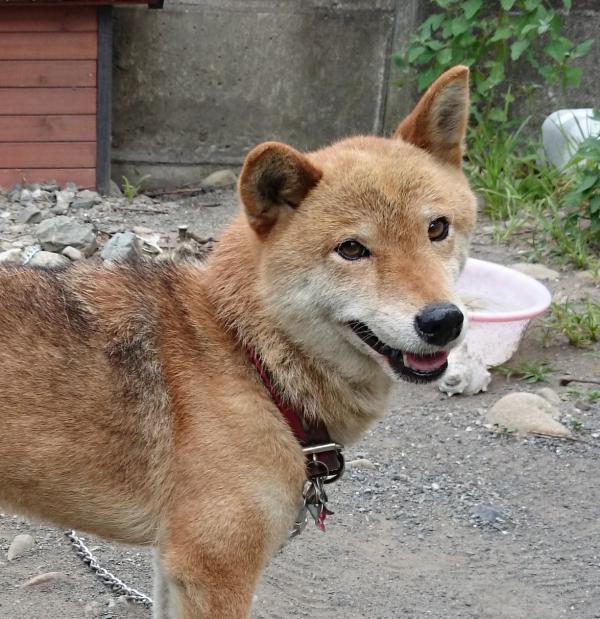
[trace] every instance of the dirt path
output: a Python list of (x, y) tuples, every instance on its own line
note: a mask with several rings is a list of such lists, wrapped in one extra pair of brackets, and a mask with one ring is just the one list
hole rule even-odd
[[(556, 384), (561, 371), (600, 377), (598, 354), (583, 353), (558, 341), (546, 349), (542, 346), (540, 329), (530, 329), (519, 354), (528, 360), (547, 361), (556, 371), (548, 383), (561, 395), (563, 420), (576, 419), (581, 428), (577, 442), (495, 435), (482, 427), (482, 415), (502, 394), (517, 390), (537, 391), (541, 385), (527, 385), (495, 376), (488, 393), (468, 398), (442, 396), (434, 386), (400, 385), (391, 411), (360, 443), (347, 451), (347, 460), (366, 459), (362, 465), (353, 468), (329, 493), (335, 513), (325, 534), (311, 528), (285, 548), (269, 566), (258, 592), (253, 615), (255, 619), (319, 618), (326, 619), (458, 618), (499, 619), (600, 618), (600, 404)], [(0, 617), (10, 619), (56, 619), (147, 617), (149, 613), (115, 598), (91, 575), (74, 554), (60, 530), (31, 523), (10, 514), (0, 514)], [(194, 222), (207, 237), (234, 211), (233, 199), (230, 193), (212, 194), (209, 201), (223, 206), (201, 207), (207, 195), (166, 205), (146, 204), (146, 208), (168, 211), (165, 215), (112, 210), (89, 211), (82, 215), (98, 222), (98, 227), (143, 225), (163, 233), (164, 244), (174, 244), (178, 224)], [(151, 594), (151, 567), (148, 551), (85, 538), (107, 568), (132, 585)], [(490, 234), (478, 234), (473, 247), (475, 256), (508, 263), (523, 260), (518, 248), (493, 245)], [(554, 287), (579, 296), (599, 294), (592, 281), (565, 271)], [(17, 533), (30, 533), (36, 541), (32, 551), (9, 563), (5, 553)], [(53, 585), (23, 588), (19, 585), (38, 573), (63, 571), (68, 579)], [(0, 232), (8, 240), (34, 234), (35, 225), (16, 229), (8, 225)], [(0, 198), (0, 211), (18, 208)]]

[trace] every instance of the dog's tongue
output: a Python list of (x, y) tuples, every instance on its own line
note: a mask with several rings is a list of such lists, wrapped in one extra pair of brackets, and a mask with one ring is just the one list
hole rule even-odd
[(404, 361), (405, 365), (417, 371), (428, 372), (436, 370), (443, 366), (448, 357), (448, 353), (445, 351), (441, 351), (432, 355), (418, 355), (411, 353), (404, 353)]

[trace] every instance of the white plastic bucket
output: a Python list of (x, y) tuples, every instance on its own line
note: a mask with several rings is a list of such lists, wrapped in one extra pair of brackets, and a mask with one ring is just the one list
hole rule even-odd
[(498, 264), (476, 259), (469, 259), (458, 282), (458, 292), (468, 311), (469, 325), (466, 337), (469, 349), (480, 357), (488, 368), (505, 362), (516, 352), (521, 338), (530, 320), (546, 311), (551, 301), (551, 295), (547, 288), (535, 279), (518, 271)]

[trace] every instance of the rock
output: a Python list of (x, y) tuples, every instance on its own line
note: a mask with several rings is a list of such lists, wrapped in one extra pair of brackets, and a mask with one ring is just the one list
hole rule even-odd
[(366, 469), (374, 469), (376, 468), (373, 462), (365, 458), (356, 458), (358, 459), (351, 460), (346, 463), (346, 466), (350, 469), (357, 469), (361, 468)]
[(16, 216), (15, 221), (20, 224), (28, 224), (39, 223), (42, 218), (42, 213), (36, 206), (31, 205), (23, 208)]
[(84, 613), (86, 617), (98, 617), (102, 615), (103, 606), (99, 602), (94, 600), (88, 603), (84, 606)]
[(67, 575), (63, 572), (49, 572), (41, 574), (30, 579), (24, 583), (23, 587), (51, 584), (67, 581)]
[(122, 232), (114, 235), (107, 243), (101, 251), (101, 257), (106, 261), (118, 261), (139, 259), (142, 254), (142, 249), (138, 238), (133, 232)]
[(110, 180), (109, 187), (109, 196), (112, 197), (122, 197), (123, 195), (121, 190), (119, 186), (114, 180)]
[(237, 176), (230, 170), (226, 169), (216, 171), (206, 177), (200, 184), (201, 188), (206, 190), (210, 190), (234, 187), (237, 183)]
[(18, 248), (13, 248), (0, 253), (0, 263), (21, 264), (23, 256), (22, 254), (22, 250)]
[(70, 260), (66, 257), (53, 252), (43, 251), (37, 251), (27, 263), (27, 266), (49, 268), (60, 268), (70, 263)]
[(67, 246), (61, 251), (62, 255), (68, 258), (73, 261), (79, 261), (85, 257), (81, 251), (71, 246)]
[(18, 198), (18, 200), (22, 203), (29, 203), (33, 201), (33, 193), (29, 189), (25, 188), (23, 189), (22, 189)]
[(554, 280), (558, 280), (560, 276), (558, 272), (541, 264), (533, 263), (515, 263), (510, 265), (510, 267), (520, 272), (539, 280), (544, 280), (549, 281)]
[(75, 192), (71, 190), (67, 189), (63, 189), (63, 190), (55, 192), (56, 208), (61, 209), (67, 209), (73, 201), (75, 196)]
[(71, 205), (72, 208), (76, 208), (87, 209), (92, 208), (96, 203), (100, 201), (98, 193), (94, 191), (88, 190), (82, 190), (77, 193)]
[(21, 556), (31, 549), (34, 544), (34, 540), (32, 536), (28, 534), (20, 534), (15, 536), (9, 548), (7, 555), (7, 559), (11, 561)]
[(50, 199), (50, 192), (46, 191), (39, 187), (36, 187), (32, 192), (31, 191), (33, 200), (37, 201), (48, 200)]
[(558, 408), (562, 402), (560, 397), (557, 392), (552, 389), (548, 387), (542, 387), (536, 392), (553, 406), (553, 411), (548, 411), (550, 415), (556, 414), (553, 418), (558, 420), (559, 416)]
[(532, 433), (558, 437), (570, 437), (571, 435), (568, 429), (556, 420), (558, 413), (555, 407), (542, 397), (538, 395), (524, 392), (510, 393), (503, 397), (491, 407), (486, 416), (487, 423), (498, 427), (501, 431), (506, 429), (524, 433)]
[(63, 216), (58, 216), (43, 221), (39, 225), (37, 232), (39, 242), (44, 250), (58, 252), (62, 251), (65, 247), (70, 246), (80, 250), (87, 257), (91, 256), (97, 248), (97, 244), (94, 226), (91, 224), (81, 224), (71, 217)]
[(505, 522), (509, 519), (492, 505), (478, 504), (471, 513), (471, 518), (476, 518), (486, 524), (492, 525)]

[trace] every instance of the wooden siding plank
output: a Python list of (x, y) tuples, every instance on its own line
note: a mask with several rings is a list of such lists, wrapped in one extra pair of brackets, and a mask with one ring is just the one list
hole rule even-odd
[(96, 117), (92, 115), (75, 115), (71, 116), (59, 115), (42, 115), (40, 116), (0, 116), (0, 142), (45, 142), (58, 141), (62, 142), (75, 141), (96, 141)]
[(55, 181), (61, 186), (69, 182), (75, 182), (79, 187), (86, 188), (95, 188), (96, 182), (95, 168), (67, 169), (54, 169), (16, 168), (14, 169), (0, 169), (0, 185), (6, 189), (10, 188), (14, 185), (24, 181), (30, 183), (42, 183), (51, 181)]
[(50, 60), (74, 59), (83, 60), (95, 60), (97, 56), (97, 32), (42, 32), (25, 34), (21, 33), (8, 32), (0, 35), (0, 60), (33, 60), (37, 59)]
[(50, 115), (73, 114), (96, 114), (96, 88), (0, 88), (0, 115)]
[(77, 31), (97, 31), (96, 8), (89, 6), (71, 7), (55, 6), (13, 7), (1, 6), (0, 32), (22, 32), (45, 31), (54, 32)]
[(0, 168), (84, 168), (95, 167), (96, 161), (96, 146), (95, 142), (73, 142), (3, 143), (0, 149)]
[(52, 61), (38, 60), (20, 61), (14, 60), (8, 61), (0, 61), (0, 87), (71, 87), (75, 86), (86, 87), (96, 87), (96, 62), (92, 60), (72, 60)]

